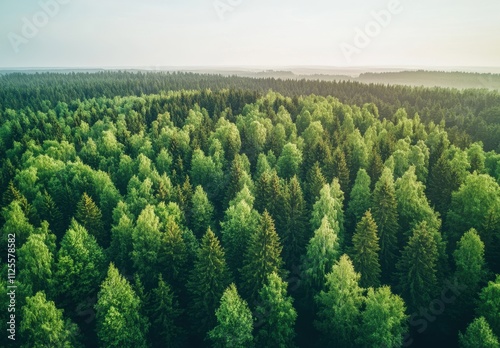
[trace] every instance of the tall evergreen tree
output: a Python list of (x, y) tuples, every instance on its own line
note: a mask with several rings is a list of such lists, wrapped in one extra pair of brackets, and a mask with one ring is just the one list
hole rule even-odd
[(149, 317), (151, 321), (151, 327), (150, 334), (152, 341), (154, 347), (178, 347), (181, 341), (181, 337), (184, 331), (180, 328), (178, 320), (182, 312), (179, 306), (177, 299), (169, 284), (165, 282), (160, 273), (157, 287), (153, 289), (150, 298), (150, 302), (148, 310)]
[(192, 301), (191, 308), (192, 317), (195, 321), (196, 330), (202, 333), (206, 332), (215, 326), (216, 320), (214, 315), (219, 303), (220, 298), (230, 282), (230, 275), (226, 264), (224, 251), (214, 233), (209, 229), (201, 240), (201, 244), (194, 264), (194, 268), (190, 275), (188, 286), (191, 296)]
[(241, 272), (245, 294), (251, 299), (256, 299), (258, 292), (264, 285), (269, 274), (273, 272), (283, 274), (282, 268), (283, 262), (281, 256), (282, 247), (278, 236), (275, 230), (273, 220), (266, 210), (263, 212), (258, 229), (251, 235), (244, 257), (244, 263)]
[(307, 227), (306, 207), (300, 183), (295, 175), (288, 183), (284, 196), (284, 205), (282, 208), (284, 211), (284, 223), (285, 225), (283, 231), (283, 258), (286, 264), (290, 268), (299, 265), (300, 257), (304, 251), (307, 236), (306, 235)]
[(394, 182), (392, 173), (390, 169), (385, 168), (380, 178), (375, 187), (373, 194), (373, 207), (372, 211), (373, 217), (378, 227), (380, 250), (380, 256), (382, 272), (382, 276), (385, 281), (389, 280), (390, 276), (394, 270), (396, 255), (398, 251), (398, 235), (399, 227), (398, 220), (397, 203), (395, 193)]
[(370, 211), (367, 211), (361, 221), (357, 224), (356, 231), (353, 237), (353, 250), (352, 261), (357, 272), (361, 274), (360, 286), (365, 287), (377, 287), (380, 283), (380, 275), (381, 271), (379, 259), (379, 239), (377, 235), (377, 226), (372, 216)]
[(239, 296), (236, 286), (232, 283), (224, 292), (221, 298), (220, 305), (215, 314), (217, 318), (217, 326), (208, 333), (208, 337), (212, 340), (215, 348), (234, 348), (245, 347), (252, 348), (254, 345), (254, 338), (252, 333), (253, 329), (253, 321), (252, 314), (246, 301)]
[(428, 225), (425, 221), (414, 227), (413, 234), (403, 252), (397, 267), (399, 271), (399, 286), (403, 297), (408, 305), (409, 311), (415, 311), (422, 307), (426, 308), (436, 294), (437, 286), (437, 272), (436, 268), (438, 259), (438, 252), (436, 242)]
[(479, 296), (479, 305), (477, 311), (478, 315), (483, 316), (487, 320), (496, 336), (500, 338), (500, 275), (497, 275), (495, 281), (490, 281), (487, 286), (482, 289)]
[(321, 190), (327, 182), (327, 181), (322, 172), (319, 162), (315, 162), (311, 169), (307, 172), (306, 179), (306, 200), (309, 207), (312, 207), (315, 202), (319, 199)]
[(258, 347), (294, 347), (295, 327), (295, 322), (297, 318), (297, 314), (293, 306), (293, 299), (287, 295), (287, 283), (283, 281), (277, 273), (273, 272), (268, 277), (267, 282), (259, 292), (259, 304), (256, 309), (257, 322), (256, 325), (257, 333), (256, 340)]
[(109, 246), (110, 242), (109, 237), (105, 233), (102, 222), (102, 214), (98, 206), (94, 202), (90, 196), (84, 193), (81, 198), (77, 205), (76, 209), (75, 218), (91, 235), (93, 235), (101, 246), (105, 247)]

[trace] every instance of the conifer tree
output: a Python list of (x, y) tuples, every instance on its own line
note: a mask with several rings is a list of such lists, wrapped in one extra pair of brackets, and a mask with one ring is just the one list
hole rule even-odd
[(102, 214), (98, 206), (94, 202), (91, 197), (84, 193), (80, 201), (78, 202), (75, 215), (75, 219), (92, 235), (93, 235), (101, 246), (105, 247), (109, 246), (110, 241), (108, 236), (106, 236), (104, 230), (102, 222)]
[(436, 293), (437, 285), (437, 268), (438, 252), (436, 242), (433, 236), (431, 229), (425, 221), (414, 227), (413, 234), (408, 243), (403, 250), (401, 258), (397, 265), (399, 273), (399, 287), (410, 311), (418, 310), (419, 308), (428, 306)]
[(395, 193), (394, 182), (392, 173), (390, 169), (385, 168), (379, 180), (375, 186), (373, 194), (373, 207), (372, 211), (373, 217), (378, 227), (378, 231), (380, 247), (380, 258), (383, 278), (386, 282), (395, 269), (394, 265), (398, 248), (398, 234), (399, 230), (397, 204)]
[[(351, 192), (347, 210), (346, 209), (347, 223), (347, 230), (350, 231), (354, 230), (356, 225), (361, 219), (367, 210), (371, 209), (372, 203), (372, 196), (370, 188), (371, 180), (365, 169), (359, 169), (355, 182)], [(346, 240), (350, 240), (351, 235), (350, 234), (346, 236)]]
[(130, 285), (119, 273), (112, 263), (110, 264), (106, 279), (104, 281), (98, 294), (98, 299), (95, 306), (96, 314), (96, 326), (98, 339), (101, 346), (118, 348), (127, 347), (136, 347), (147, 348), (147, 342), (146, 338), (149, 330), (149, 324), (144, 316), (141, 315), (141, 302), (139, 298), (135, 293)]
[(225, 254), (216, 236), (209, 228), (203, 237), (197, 253), (197, 257), (194, 264), (194, 268), (189, 277), (188, 289), (191, 295), (192, 302), (191, 307), (191, 316), (194, 320), (196, 330), (202, 333), (206, 332), (215, 326), (216, 319), (214, 315), (221, 297), (224, 291), (230, 283), (230, 276), (225, 259)]
[(499, 340), (492, 331), (490, 326), (484, 317), (479, 317), (474, 320), (467, 328), (464, 334), (459, 333), (459, 344), (461, 348), (500, 348)]
[(263, 286), (269, 274), (273, 272), (283, 274), (281, 268), (283, 264), (281, 256), (282, 247), (274, 227), (274, 222), (268, 212), (264, 211), (260, 221), (259, 227), (251, 235), (244, 257), (244, 263), (241, 272), (245, 292), (250, 299), (256, 299), (258, 292)]
[(236, 286), (232, 283), (224, 292), (220, 301), (220, 305), (215, 314), (217, 318), (217, 326), (207, 334), (213, 343), (215, 348), (234, 348), (245, 347), (252, 348), (254, 345), (254, 338), (252, 333), (253, 329), (253, 320), (251, 312), (246, 301), (239, 296)]
[(209, 200), (206, 193), (201, 186), (197, 186), (194, 193), (192, 197), (192, 201), (190, 219), (190, 226), (192, 229), (194, 234), (199, 238), (201, 238), (206, 229), (213, 226), (213, 214), (214, 210), (213, 206)]
[(297, 314), (293, 306), (293, 298), (287, 295), (287, 283), (283, 281), (277, 273), (274, 272), (269, 275), (266, 283), (259, 292), (259, 304), (256, 309), (257, 331), (256, 341), (258, 347), (294, 347), (295, 327), (295, 322), (297, 318)]
[(352, 261), (357, 272), (361, 274), (360, 286), (365, 287), (377, 287), (380, 283), (380, 275), (381, 271), (378, 253), (380, 249), (379, 244), (379, 239), (377, 235), (377, 226), (372, 216), (370, 211), (367, 211), (361, 221), (357, 224), (356, 231), (353, 237), (353, 250)]
[(300, 260), (300, 256), (303, 254), (306, 242), (307, 221), (306, 214), (306, 207), (300, 183), (295, 175), (288, 183), (287, 188), (285, 191), (283, 211), (285, 225), (283, 231), (283, 259), (288, 267), (298, 266)]
[(150, 333), (154, 347), (178, 347), (183, 331), (179, 326), (178, 320), (183, 311), (180, 308), (176, 297), (169, 284), (165, 282), (160, 273), (157, 287), (153, 289), (150, 298), (150, 304), (148, 309), (149, 317), (151, 321), (151, 328)]

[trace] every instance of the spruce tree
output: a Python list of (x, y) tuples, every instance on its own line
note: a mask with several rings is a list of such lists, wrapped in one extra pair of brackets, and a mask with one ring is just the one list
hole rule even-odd
[(400, 260), (397, 265), (399, 273), (399, 287), (403, 297), (411, 312), (417, 310), (421, 307), (426, 308), (434, 297), (437, 289), (437, 273), (436, 269), (438, 258), (438, 252), (436, 242), (433, 236), (431, 229), (425, 221), (414, 227), (413, 234), (404, 249)]
[(390, 275), (394, 272), (396, 256), (398, 252), (398, 234), (399, 230), (397, 204), (395, 193), (394, 182), (392, 173), (390, 169), (385, 168), (379, 180), (375, 186), (373, 194), (373, 207), (372, 211), (373, 217), (378, 227), (380, 250), (380, 258), (383, 278), (386, 282), (390, 279)]
[(110, 242), (109, 237), (105, 233), (102, 222), (102, 214), (98, 206), (94, 202), (91, 197), (84, 193), (81, 198), (77, 205), (76, 209), (75, 218), (91, 235), (93, 235), (101, 246), (105, 247), (109, 246)]
[(273, 272), (283, 274), (282, 268), (283, 262), (281, 256), (282, 247), (280, 243), (279, 238), (275, 230), (273, 220), (266, 209), (262, 215), (259, 226), (251, 236), (244, 257), (244, 263), (241, 271), (244, 291), (249, 299), (256, 299), (258, 292), (264, 285), (269, 274)]
[(151, 326), (150, 335), (152, 340), (153, 346), (158, 348), (165, 347), (178, 347), (183, 333), (183, 331), (179, 325), (179, 318), (182, 313), (176, 297), (169, 284), (165, 282), (160, 273), (157, 287), (152, 290), (148, 311), (148, 315), (151, 321)]
[(209, 227), (213, 227), (213, 216), (214, 210), (213, 206), (209, 200), (206, 193), (201, 186), (197, 186), (193, 195), (192, 198), (191, 210), (189, 224), (194, 234), (200, 239)]
[(269, 275), (266, 283), (259, 292), (259, 304), (256, 309), (256, 324), (257, 334), (256, 338), (257, 346), (262, 347), (294, 347), (295, 327), (295, 322), (297, 318), (297, 314), (293, 306), (293, 298), (287, 295), (287, 283), (283, 281), (277, 273), (274, 272)]
[(379, 244), (379, 239), (377, 235), (377, 226), (372, 216), (370, 211), (367, 211), (361, 221), (357, 224), (356, 231), (353, 237), (353, 250), (352, 261), (357, 272), (361, 274), (360, 286), (365, 287), (377, 287), (380, 283), (380, 275), (381, 271), (378, 253), (380, 249)]
[(191, 295), (191, 317), (193, 318), (196, 330), (202, 333), (206, 332), (215, 326), (216, 319), (214, 315), (221, 297), (224, 291), (230, 282), (230, 276), (225, 259), (225, 254), (216, 236), (209, 228), (201, 240), (201, 244), (194, 264), (194, 268), (189, 277), (188, 289)]

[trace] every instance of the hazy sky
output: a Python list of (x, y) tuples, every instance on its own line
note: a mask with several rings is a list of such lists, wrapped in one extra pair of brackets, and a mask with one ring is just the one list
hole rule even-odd
[[(129, 0), (3, 0), (0, 4), (0, 67), (121, 67), (140, 66), (154, 68), (158, 66), (265, 66), (269, 67), (290, 66), (464, 66), (500, 66), (500, 0), (400, 0), (400, 7), (383, 26), (375, 23), (372, 13), (388, 9), (392, 0)], [(372, 37), (360, 39), (367, 31)], [(49, 7), (40, 4), (53, 2)], [(58, 1), (67, 3), (53, 6)], [(40, 11), (51, 12), (47, 15)]]

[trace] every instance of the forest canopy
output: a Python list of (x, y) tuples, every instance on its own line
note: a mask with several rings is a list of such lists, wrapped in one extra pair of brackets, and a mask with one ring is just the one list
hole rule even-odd
[[(11, 236), (15, 234), (17, 340), (24, 347), (297, 347), (383, 347), (420, 346), (443, 343), (469, 348), (479, 341), (486, 347), (498, 347), (500, 328), (500, 94), (485, 90), (429, 89), (344, 82), (294, 81), (190, 74), (109, 72), (93, 74), (10, 74), (0, 77), (0, 192), (2, 244), (2, 291), (7, 294)], [(3, 296), (3, 308), (8, 308), (9, 297)], [(10, 343), (4, 333), (1, 346)]]

